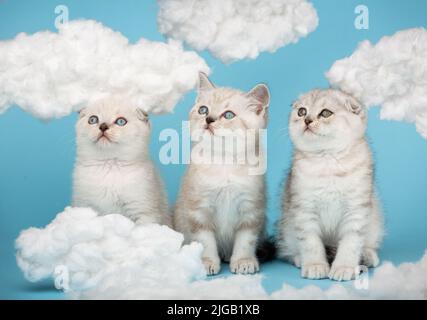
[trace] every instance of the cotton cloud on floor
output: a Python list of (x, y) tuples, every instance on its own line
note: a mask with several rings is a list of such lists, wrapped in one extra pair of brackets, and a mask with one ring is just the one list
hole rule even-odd
[(59, 286), (68, 288), (69, 297), (85, 299), (383, 299), (400, 298), (427, 299), (427, 253), (420, 262), (406, 264), (396, 267), (390, 263), (386, 263), (377, 269), (369, 281), (370, 291), (356, 290), (350, 285), (337, 284), (325, 290), (313, 285), (299, 289), (285, 284), (282, 289), (269, 295), (262, 286), (262, 279), (261, 275), (249, 276), (238, 275), (206, 281), (205, 272), (201, 260), (202, 247), (198, 243), (182, 246), (183, 236), (165, 226), (154, 225), (138, 226), (124, 216), (118, 215), (110, 215), (100, 216), (91, 209), (68, 207), (43, 229), (31, 228), (23, 231), (16, 241), (17, 261), (26, 278), (32, 282), (52, 277)]
[(199, 0), (158, 0), (159, 6), (158, 22), (160, 32), (171, 38), (184, 41), (197, 50), (208, 50), (216, 57), (227, 63), (246, 58), (254, 59), (263, 51), (273, 52), (287, 44), (297, 42), (299, 38), (304, 37), (317, 28), (318, 24), (318, 18), (317, 13), (311, 3), (306, 0), (225, 0), (221, 1)]
[(367, 106), (381, 106), (381, 118), (383, 119), (414, 122), (419, 133), (427, 140), (427, 30), (423, 28), (401, 30), (392, 36), (383, 37), (376, 45), (366, 41), (362, 42), (351, 56), (335, 62), (327, 74), (328, 79), (332, 85), (353, 94)]
[(146, 111), (158, 113), (171, 111), (179, 99), (196, 85), (199, 71), (209, 72), (209, 68), (201, 57), (194, 52), (184, 51), (180, 43), (173, 41), (166, 43), (149, 41), (143, 38), (131, 45), (126, 37), (93, 20), (78, 20), (62, 25), (57, 33), (49, 31), (43, 31), (30, 35), (21, 33), (12, 40), (0, 41), (0, 113), (15, 104), (39, 118), (46, 119), (64, 116), (79, 109), (86, 104), (110, 94), (121, 94)]
[(198, 243), (182, 246), (183, 236), (167, 227), (158, 225), (138, 226), (126, 217), (119, 215), (110, 215), (100, 216), (89, 208), (74, 208), (68, 207), (43, 229), (31, 228), (22, 232), (16, 242), (18, 264), (27, 279), (33, 281), (53, 277), (55, 282), (68, 289), (71, 297), (87, 299), (150, 299), (219, 298), (229, 295), (239, 298), (258, 297), (264, 293), (260, 281), (252, 277), (237, 276), (229, 280), (199, 281), (206, 277), (201, 258), (202, 247)]

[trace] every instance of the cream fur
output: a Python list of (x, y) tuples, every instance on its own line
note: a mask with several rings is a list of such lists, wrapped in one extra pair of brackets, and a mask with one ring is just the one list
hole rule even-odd
[[(208, 274), (215, 274), (220, 272), (220, 260), (230, 261), (230, 271), (237, 273), (253, 273), (259, 270), (259, 264), (255, 254), (258, 243), (264, 235), (265, 215), (265, 187), (264, 174), (251, 174), (252, 165), (248, 163), (236, 164), (207, 164), (191, 163), (182, 181), (182, 187), (176, 205), (174, 219), (175, 228), (184, 234), (187, 242), (198, 241), (204, 245), (203, 260)], [(266, 114), (269, 101), (269, 95), (267, 87), (263, 85), (258, 85), (248, 93), (226, 88), (215, 88), (206, 76), (201, 73), (198, 98), (195, 105), (190, 113), (190, 119), (192, 135), (197, 131), (204, 133), (211, 131), (208, 135), (218, 139), (219, 131), (224, 128), (232, 130), (262, 129), (266, 127)], [(225, 119), (221, 116), (227, 109), (233, 111), (237, 116), (231, 120)], [(264, 152), (258, 142), (253, 148), (257, 149), (260, 161), (265, 162)], [(209, 115), (202, 115), (197, 112), (202, 105), (207, 106), (209, 110)], [(211, 116), (216, 120), (208, 126), (206, 120), (207, 116)], [(193, 146), (193, 150), (198, 146), (197, 141)], [(244, 150), (240, 150), (235, 152), (247, 151), (248, 147)], [(219, 151), (214, 148), (214, 153)]]
[[(110, 99), (96, 103), (82, 110), (76, 126), (77, 140), (77, 156), (73, 178), (73, 206), (84, 207), (90, 207), (102, 214), (120, 213), (140, 224), (151, 223), (170, 223), (166, 196), (162, 182), (148, 154), (148, 147), (150, 135), (150, 125), (147, 115), (138, 109), (132, 107), (119, 99)], [(106, 133), (110, 139), (102, 138), (97, 141), (101, 132), (99, 128), (102, 123), (106, 123), (109, 127)], [(114, 123), (118, 117), (124, 117), (129, 122), (124, 126), (120, 126)], [(88, 124), (88, 118), (94, 115), (100, 119), (98, 124)]]
[[(378, 265), (379, 261), (377, 253), (383, 234), (383, 222), (378, 198), (375, 191), (373, 176), (373, 160), (365, 135), (367, 117), (365, 109), (353, 98), (339, 90), (316, 90), (304, 95), (294, 104), (289, 121), (289, 130), (295, 149), (292, 167), (289, 173), (283, 201), (283, 215), (279, 225), (278, 243), (279, 255), (301, 268), (301, 275), (306, 278), (315, 279), (328, 277), (334, 280), (349, 280), (355, 278), (356, 268), (361, 262), (370, 267)], [(334, 114), (326, 118), (317, 116), (326, 108)], [(326, 248), (335, 258), (329, 266)], [(307, 110), (307, 116), (299, 116), (298, 111), (301, 107)], [(307, 131), (305, 120), (308, 118), (312, 120)]]

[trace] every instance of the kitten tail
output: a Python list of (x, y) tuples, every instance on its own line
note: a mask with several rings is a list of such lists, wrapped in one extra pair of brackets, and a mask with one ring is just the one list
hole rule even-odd
[(266, 238), (258, 245), (256, 253), (258, 259), (260, 263), (262, 263), (270, 261), (274, 259), (275, 259), (276, 255), (277, 248), (274, 239), (274, 237), (270, 237)]

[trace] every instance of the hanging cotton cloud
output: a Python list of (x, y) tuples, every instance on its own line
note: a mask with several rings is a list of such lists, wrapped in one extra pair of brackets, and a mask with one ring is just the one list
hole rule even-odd
[(337, 284), (325, 290), (313, 285), (298, 289), (285, 284), (283, 288), (270, 295), (262, 287), (262, 276), (237, 275), (207, 281), (201, 258), (202, 248), (200, 244), (194, 243), (182, 246), (183, 236), (165, 226), (154, 225), (138, 226), (124, 216), (118, 215), (110, 215), (100, 216), (89, 208), (68, 208), (43, 229), (31, 228), (22, 232), (16, 241), (17, 261), (19, 266), (28, 280), (36, 281), (53, 276), (58, 287), (68, 289), (69, 297), (85, 299), (395, 299), (427, 299), (427, 253), (418, 263), (407, 263), (396, 267), (389, 262), (377, 268), (369, 283), (369, 290), (356, 290), (350, 285)]
[(62, 25), (57, 33), (48, 31), (39, 32), (32, 35), (21, 33), (12, 40), (0, 41), (0, 113), (15, 104), (39, 118), (46, 119), (64, 116), (81, 108), (86, 104), (112, 94), (122, 94), (138, 107), (150, 112), (158, 113), (171, 111), (179, 99), (196, 85), (199, 71), (209, 72), (208, 65), (194, 52), (184, 51), (180, 43), (172, 41), (166, 43), (154, 42), (143, 39), (134, 44), (130, 44), (127, 38), (95, 21), (87, 20), (78, 20)]
[(427, 140), (427, 30), (423, 28), (402, 30), (391, 36), (383, 37), (375, 46), (368, 41), (363, 41), (351, 56), (335, 62), (327, 74), (328, 79), (332, 85), (353, 94), (367, 106), (381, 106), (381, 118), (383, 119), (414, 122), (419, 133)]
[(294, 43), (316, 29), (318, 24), (318, 18), (317, 13), (312, 4), (305, 0), (225, 0), (221, 1), (199, 0), (158, 0), (159, 6), (158, 22), (160, 32), (171, 38), (184, 41), (197, 50), (209, 50), (214, 56), (227, 63), (246, 58), (254, 59), (263, 51), (273, 52), (290, 43)]

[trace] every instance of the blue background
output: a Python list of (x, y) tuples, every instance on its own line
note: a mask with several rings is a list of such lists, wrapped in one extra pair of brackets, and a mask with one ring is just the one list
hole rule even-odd
[[(314, 88), (328, 86), (324, 74), (336, 60), (351, 54), (361, 40), (368, 39), (375, 42), (385, 35), (390, 35), (398, 30), (422, 26), (427, 27), (427, 1), (366, 0), (362, 3), (368, 6), (370, 14), (370, 30), (358, 30), (354, 28), (355, 8), (361, 1), (345, 0), (314, 1), (320, 20), (319, 27), (311, 34), (297, 43), (280, 49), (275, 54), (263, 53), (256, 59), (225, 65), (205, 52), (201, 53), (213, 70), (212, 79), (216, 84), (248, 90), (258, 82), (268, 83), (272, 93), (268, 142), (268, 173), (270, 230), (279, 213), (279, 198), (282, 180), (290, 163), (292, 150), (287, 131), (287, 118), (291, 102), (300, 94)], [(20, 230), (33, 226), (41, 227), (47, 224), (70, 203), (72, 170), (75, 153), (74, 130), (75, 115), (48, 122), (41, 122), (14, 106), (0, 117), (0, 298), (7, 299), (23, 298), (28, 299), (63, 298), (62, 294), (54, 290), (49, 281), (33, 284), (25, 280), (16, 265), (14, 254), (14, 241)], [(388, 232), (380, 257), (397, 263), (418, 260), (427, 247), (427, 196), (427, 142), (417, 134), (412, 124), (380, 121), (378, 108), (370, 110), (368, 137), (373, 147), (377, 169), (377, 182), (383, 202)], [(20, 32), (33, 33), (44, 29), (54, 30), (55, 7), (61, 3), (69, 7), (70, 19), (84, 18), (94, 19), (122, 33), (133, 43), (141, 37), (162, 41), (164, 37), (157, 31), (156, 16), (158, 8), (155, 1), (52, 1), (0, 0), (0, 40), (10, 39)], [(167, 187), (170, 203), (174, 202), (185, 167), (180, 165), (159, 165), (158, 151), (162, 144), (158, 140), (159, 132), (164, 128), (180, 129), (181, 121), (186, 119), (195, 96), (192, 91), (177, 105), (173, 114), (153, 117), (152, 152), (153, 158), (158, 164)], [(314, 284), (326, 287), (333, 283), (329, 280), (313, 281), (300, 279), (298, 269), (279, 261), (263, 265), (264, 285), (268, 291), (279, 289), (284, 281), (296, 286)], [(221, 276), (228, 273), (226, 267)]]

